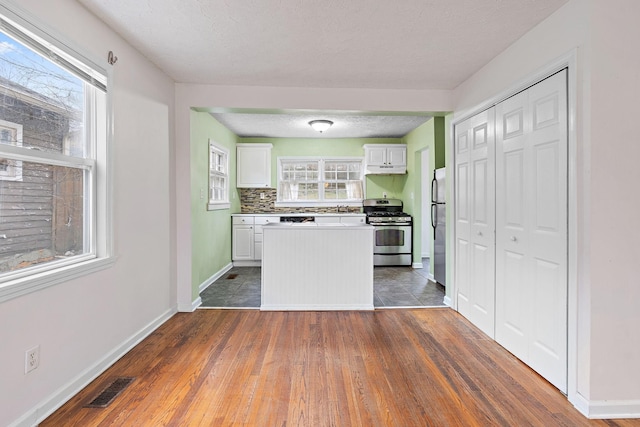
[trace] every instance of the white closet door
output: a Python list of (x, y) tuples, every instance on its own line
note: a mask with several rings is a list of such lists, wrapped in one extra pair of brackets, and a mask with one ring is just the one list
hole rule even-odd
[(567, 117), (566, 71), (563, 71), (496, 105), (496, 340), (562, 391), (567, 390)]
[(495, 213), (494, 209), (495, 197), (495, 158), (494, 109), (492, 108), (456, 125), (455, 130), (455, 145), (456, 159), (455, 163), (456, 201), (456, 241), (455, 260), (458, 311), (489, 336), (494, 337), (495, 299), (495, 269), (494, 265), (495, 253)]

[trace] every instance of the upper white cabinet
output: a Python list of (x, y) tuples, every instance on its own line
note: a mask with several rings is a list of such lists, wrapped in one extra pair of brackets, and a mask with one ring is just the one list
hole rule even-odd
[(406, 173), (407, 155), (407, 149), (405, 144), (377, 144), (373, 145), (369, 144), (364, 146), (365, 154), (365, 174), (402, 174)]
[(260, 188), (271, 187), (271, 154), (272, 144), (252, 143), (241, 144), (236, 144), (237, 154), (237, 177), (236, 188)]

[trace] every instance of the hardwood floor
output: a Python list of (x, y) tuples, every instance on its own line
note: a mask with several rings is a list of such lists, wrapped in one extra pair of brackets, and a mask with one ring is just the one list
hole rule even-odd
[[(382, 310), (370, 312), (263, 312), (252, 310), (204, 310), (177, 314), (40, 425), (45, 426), (161, 426), (219, 426), (230, 425), (289, 426), (639, 426), (640, 420), (588, 420), (578, 413), (560, 392), (450, 309), (417, 309), (413, 310)], [(116, 377), (137, 377), (106, 409), (83, 407)]]

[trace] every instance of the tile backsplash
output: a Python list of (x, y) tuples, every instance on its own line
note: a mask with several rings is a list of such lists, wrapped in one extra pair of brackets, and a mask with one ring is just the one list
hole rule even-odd
[[(240, 188), (238, 190), (240, 195), (241, 213), (245, 214), (266, 213), (337, 213), (337, 209), (335, 206), (331, 207), (275, 207), (275, 203), (277, 198), (277, 190), (273, 188)], [(352, 213), (361, 213), (362, 209), (359, 205), (355, 207), (349, 207), (341, 209), (341, 213), (345, 212)], [(262, 193), (265, 198), (260, 198)]]

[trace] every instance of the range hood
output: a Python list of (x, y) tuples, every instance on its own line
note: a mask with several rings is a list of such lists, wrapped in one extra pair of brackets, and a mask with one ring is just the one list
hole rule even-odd
[(365, 169), (364, 174), (367, 175), (381, 175), (402, 174), (406, 174), (406, 165), (395, 165), (388, 166), (390, 165), (365, 165)]
[(407, 165), (397, 166), (392, 166), (370, 165), (366, 165), (364, 172), (365, 175), (401, 175), (407, 173)]

